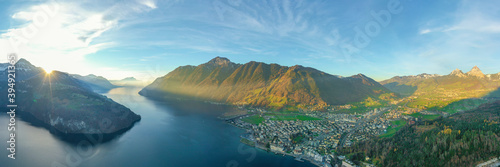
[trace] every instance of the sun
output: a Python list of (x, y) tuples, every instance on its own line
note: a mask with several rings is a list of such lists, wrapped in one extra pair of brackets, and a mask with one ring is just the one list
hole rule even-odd
[(52, 69), (44, 68), (43, 68), (46, 73), (46, 74), (50, 74), (54, 71)]

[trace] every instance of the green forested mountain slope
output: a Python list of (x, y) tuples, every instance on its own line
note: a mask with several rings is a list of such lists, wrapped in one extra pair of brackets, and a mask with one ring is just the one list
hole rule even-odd
[(343, 78), (325, 73), (315, 69), (297, 65), (290, 67), (258, 62), (251, 62), (244, 64), (236, 64), (225, 58), (217, 57), (206, 63), (198, 66), (185, 66), (179, 67), (166, 75), (157, 79), (151, 84), (144, 88), (140, 93), (142, 95), (161, 98), (168, 97), (175, 97), (190, 98), (213, 101), (231, 104), (241, 104), (279, 109), (287, 107), (298, 107), (300, 108), (313, 107), (314, 109), (323, 108), (328, 105), (336, 105), (345, 104), (362, 101), (368, 98), (379, 99), (379, 96), (394, 97), (394, 94), (377, 82), (361, 74), (349, 77)]
[[(122, 131), (130, 128), (142, 118), (126, 107), (104, 96), (92, 91), (91, 87), (84, 82), (75, 78), (69, 74), (62, 72), (54, 71), (49, 74), (42, 69), (33, 65), (25, 59), (20, 59), (15, 65), (15, 82), (8, 84), (8, 68), (0, 72), (0, 83), (0, 90), (6, 92), (13, 85), (15, 92), (14, 103), (9, 103), (7, 95), (0, 98), (2, 108), (7, 111), (6, 104), (17, 104), (16, 113), (22, 116), (24, 120), (31, 122), (40, 122), (49, 129), (66, 134), (110, 134)], [(103, 123), (108, 123), (104, 129)]]

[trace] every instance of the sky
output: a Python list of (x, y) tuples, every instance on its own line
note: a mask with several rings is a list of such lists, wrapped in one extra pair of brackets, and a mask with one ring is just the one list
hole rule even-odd
[(114, 80), (132, 76), (142, 80), (152, 80), (173, 70), (178, 66), (202, 64), (217, 56), (226, 57), (237, 64), (252, 61), (278, 64), (287, 66), (300, 65), (311, 67), (335, 75), (348, 76), (362, 73), (379, 81), (395, 76), (414, 75), (425, 73), (445, 75), (458, 68), (467, 73), (476, 64), (485, 74), (500, 73), (500, 1), (480, 1), (466, 0), (448, 1), (424, 0), (420, 1), (404, 0), (369, 0), (363, 1), (341, 0), (259, 0), (255, 1), (241, 0), (95, 0), (76, 1), (55, 0), (0, 0), (0, 56), (0, 62), (7, 62), (7, 54), (14, 53), (47, 70), (56, 70), (80, 75), (95, 74)]

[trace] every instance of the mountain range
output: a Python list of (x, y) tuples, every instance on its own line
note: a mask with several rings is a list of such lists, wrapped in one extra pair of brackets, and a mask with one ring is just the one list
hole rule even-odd
[(127, 77), (125, 78), (124, 78), (118, 81), (136, 81), (138, 80), (134, 77)]
[[(458, 69), (453, 71), (447, 75), (427, 74), (422, 74), (414, 76), (397, 76), (381, 82), (386, 87), (390, 90), (398, 93), (404, 96), (409, 96), (412, 101), (408, 103), (408, 106), (419, 108), (443, 108), (452, 103), (466, 99), (475, 99), (480, 98), (484, 99), (491, 98), (499, 98), (500, 94), (498, 89), (500, 86), (500, 73), (494, 74), (485, 74), (475, 65), (469, 72), (465, 73)], [(476, 106), (480, 104), (475, 104), (471, 106)]]
[(369, 99), (373, 99), (377, 100), (391, 98), (395, 97), (395, 94), (372, 79), (362, 74), (355, 75), (350, 77), (339, 77), (311, 68), (298, 65), (290, 67), (273, 64), (252, 61), (245, 64), (238, 64), (231, 62), (228, 58), (216, 57), (208, 62), (197, 66), (181, 66), (164, 76), (158, 78), (139, 92), (141, 95), (156, 98), (182, 98), (212, 101), (236, 105), (247, 105), (263, 107), (275, 109), (304, 108), (318, 109), (323, 108), (329, 105), (340, 105), (359, 102)]
[[(25, 118), (35, 118), (33, 119), (24, 119), (40, 122), (46, 127), (52, 130), (66, 134), (110, 134), (122, 131), (130, 128), (142, 118), (124, 106), (119, 104), (108, 98), (93, 91), (91, 86), (69, 74), (57, 71), (46, 73), (42, 68), (36, 67), (24, 59), (19, 59), (15, 65), (15, 104), (19, 105), (16, 109), (18, 114)], [(7, 79), (8, 71), (6, 69), (0, 72), (0, 90), (6, 93), (8, 88)], [(1, 96), (1, 106), (6, 106), (8, 101), (7, 96)]]
[(120, 87), (115, 85), (114, 85), (109, 81), (105, 78), (101, 76), (98, 76), (91, 74), (84, 76), (83, 76), (76, 74), (70, 74), (70, 76), (83, 82), (95, 91), (100, 92), (104, 92), (114, 88)]
[(114, 85), (122, 86), (137, 87), (143, 87), (150, 83), (143, 81), (139, 80), (134, 77), (127, 77), (120, 80), (110, 80), (110, 82)]

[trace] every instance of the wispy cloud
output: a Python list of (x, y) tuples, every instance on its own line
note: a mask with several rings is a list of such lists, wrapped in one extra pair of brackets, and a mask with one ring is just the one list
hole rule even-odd
[[(445, 74), (456, 68), (465, 69), (469, 69), (475, 65), (487, 67), (499, 62), (493, 58), (498, 56), (500, 45), (499, 41), (500, 29), (500, 15), (499, 2), (492, 2), (486, 3), (478, 1), (463, 0), (457, 3), (456, 8), (441, 17), (437, 17), (433, 20), (426, 20), (419, 29), (418, 36), (411, 39), (419, 42), (414, 43), (410, 49), (398, 52), (395, 56), (398, 68), (402, 69), (402, 71), (412, 72), (416, 74), (423, 72)], [(500, 69), (497, 69), (490, 72), (496, 72)]]
[(138, 0), (136, 1), (152, 9), (156, 9), (157, 8), (156, 3), (154, 0)]
[[(97, 38), (101, 38), (105, 32), (112, 30), (124, 20), (138, 13), (147, 12), (153, 9), (157, 8), (155, 1), (126, 1), (110, 4), (104, 3), (98, 8), (91, 8), (93, 2), (81, 1), (83, 2), (71, 1), (50, 1), (43, 3), (37, 3), (28, 8), (21, 8), (11, 15), (12, 21), (22, 23), (9, 29), (0, 35), (0, 43), (6, 52), (16, 52), (21, 56), (45, 68), (60, 70), (71, 72), (77, 72), (75, 66), (85, 67), (84, 56), (95, 53), (101, 50), (115, 46), (117, 42), (107, 39), (96, 41)], [(64, 62), (73, 66), (64, 66), (59, 62)]]
[(463, 0), (459, 6), (456, 15), (455, 13), (456, 19), (456, 23), (449, 28), (444, 31), (464, 31), (484, 33), (500, 33), (500, 20), (498, 19), (500, 10), (498, 7), (500, 3), (496, 2), (490, 3), (483, 3), (475, 1)]
[[(81, 1), (57, 0), (59, 8), (54, 16), (49, 17), (47, 25), (39, 27), (34, 34), (19, 46), (19, 54), (42, 66), (51, 67), (69, 72), (75, 72), (76, 67), (87, 73), (99, 73), (97, 68), (88, 69), (89, 64), (99, 64), (103, 66), (113, 66), (117, 68), (133, 68), (137, 70), (144, 70), (138, 67), (122, 66), (124, 64), (134, 64), (147, 66), (153, 63), (172, 69), (180, 65), (199, 63), (214, 56), (224, 56), (241, 63), (253, 60), (289, 65), (302, 64), (311, 66), (340, 75), (351, 75), (357, 73), (382, 73), (388, 77), (400, 71), (411, 74), (422, 72), (422, 69), (437, 70), (456, 69), (458, 64), (466, 66), (480, 62), (498, 62), (494, 56), (500, 54), (500, 14), (498, 1), (486, 3), (474, 1), (428, 2), (428, 11), (415, 16), (422, 9), (405, 1), (403, 13), (392, 15), (390, 24), (380, 27), (380, 33), (369, 38), (370, 44), (351, 55), (345, 55), (342, 45), (352, 43), (359, 34), (353, 28), (358, 27), (365, 32), (367, 24), (378, 20), (370, 13), (386, 10), (386, 2), (378, 1), (363, 2), (345, 1), (272, 0), (252, 1), (201, 0), (182, 3), (178, 0), (169, 0)], [(11, 24), (9, 29), (0, 30), (0, 52), (13, 52), (9, 38), (18, 36), (34, 22), (33, 17), (39, 12), (44, 12), (43, 5), (50, 5), (51, 1), (42, 3), (37, 1), (28, 6), (12, 6), (7, 19)]]
[(424, 29), (419, 32), (421, 34), (426, 34), (431, 32), (431, 30), (429, 29)]

